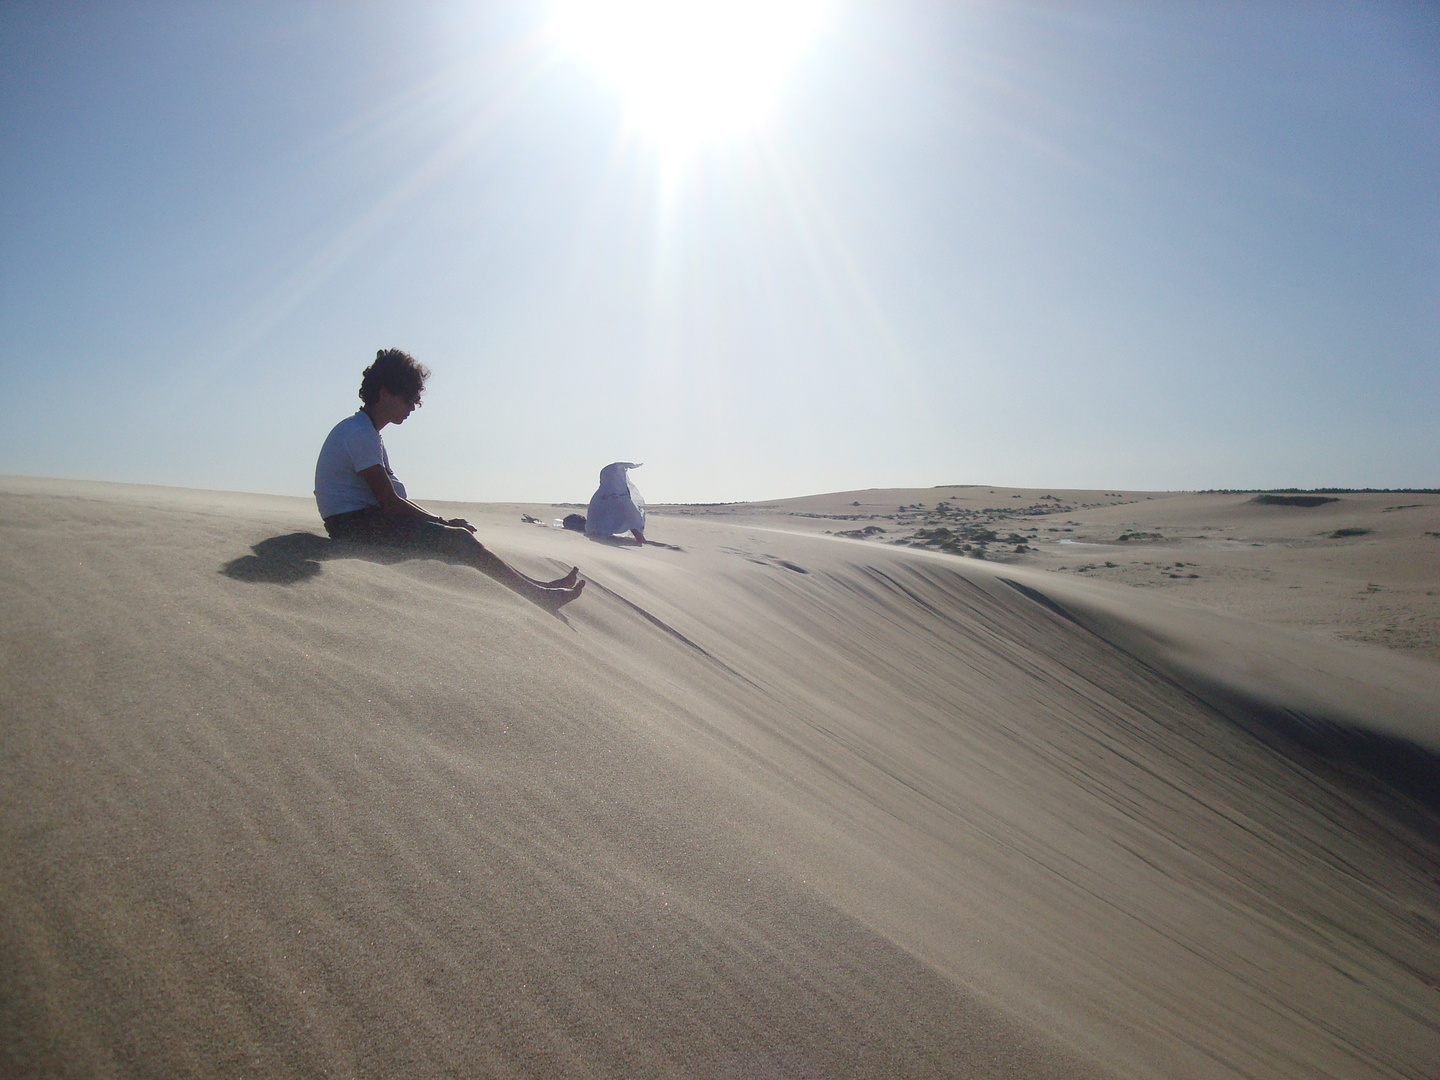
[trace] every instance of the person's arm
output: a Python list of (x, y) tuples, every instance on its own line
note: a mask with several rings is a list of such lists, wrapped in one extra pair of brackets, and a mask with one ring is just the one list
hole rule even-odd
[(474, 527), (462, 519), (444, 519), (427, 511), (415, 503), (400, 497), (393, 486), (383, 464), (376, 464), (360, 471), (359, 475), (364, 479), (376, 498), (382, 512), (420, 518), (440, 523), (464, 528), (473, 533)]

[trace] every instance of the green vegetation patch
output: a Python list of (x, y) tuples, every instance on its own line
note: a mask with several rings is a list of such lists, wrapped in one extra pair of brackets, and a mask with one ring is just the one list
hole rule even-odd
[(1260, 494), (1250, 501), (1264, 505), (1275, 505), (1311, 508), (1340, 500), (1331, 496), (1311, 495)]

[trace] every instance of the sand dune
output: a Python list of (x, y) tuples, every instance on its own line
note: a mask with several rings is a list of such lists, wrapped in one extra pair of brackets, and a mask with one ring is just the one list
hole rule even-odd
[[(968, 487), (844, 492), (762, 504), (672, 509), (673, 513), (814, 532), (868, 531), (874, 542), (891, 543), (941, 528), (983, 530), (1024, 539), (1026, 551), (1016, 552), (1014, 543), (988, 543), (989, 559), (1166, 592), (1204, 605), (1302, 631), (1327, 640), (1374, 644), (1440, 661), (1440, 495), (1401, 493), (1338, 493), (1313, 506), (1304, 498), (1248, 494), (1045, 490)], [(920, 542), (941, 546), (934, 536)]]
[[(309, 500), (10, 478), (0, 480), (4, 859), (0, 1070), (8, 1076), (965, 1077), (1431, 1077), (1440, 1035), (1440, 814), (1424, 800), (1440, 737), (1440, 669), (1422, 650), (1349, 647), (1253, 609), (1191, 603), (1181, 578), (1163, 592), (1058, 568), (1060, 542), (1139, 522), (1177, 548), (1194, 515), (1163, 522), (1143, 493), (879, 492), (764, 505), (661, 510), (649, 532), (669, 547), (614, 547), (520, 520), (552, 508), (459, 507), (493, 549), (535, 574), (580, 564), (591, 585), (561, 616), (548, 615), (465, 567), (325, 541)], [(1086, 530), (989, 548), (986, 560), (826, 535), (880, 521), (919, 530), (941, 495), (977, 513), (1001, 495), (1019, 507), (1066, 499), (1068, 525), (1012, 513), (1018, 527)], [(1283, 547), (1295, 575), (1339, 576), (1327, 545)], [(1265, 510), (1232, 497), (1242, 520), (1215, 523), (1261, 533)], [(1393, 542), (1397, 566), (1418, 540), (1374, 533), (1334, 541)]]

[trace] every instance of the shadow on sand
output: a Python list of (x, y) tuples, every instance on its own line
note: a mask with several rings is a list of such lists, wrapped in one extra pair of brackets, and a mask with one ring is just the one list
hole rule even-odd
[(224, 565), (220, 572), (233, 579), (246, 582), (291, 585), (307, 581), (321, 574), (323, 562), (335, 559), (361, 559), (381, 564), (393, 564), (419, 558), (432, 559), (458, 565), (466, 565), (462, 560), (439, 553), (368, 545), (339, 540), (307, 532), (297, 532), (268, 538), (252, 546), (253, 554), (234, 559)]
[[(435, 551), (374, 545), (338, 540), (308, 532), (298, 532), (267, 538), (252, 546), (252, 554), (234, 559), (223, 565), (219, 572), (235, 580), (251, 583), (294, 585), (311, 580), (321, 573), (323, 563), (333, 559), (358, 559), (382, 565), (392, 565), (417, 559), (432, 560), (475, 569), (478, 574), (485, 572), (463, 559)], [(568, 620), (561, 610), (527, 596), (526, 598), (568, 625)]]
[[(1295, 758), (1294, 747), (1312, 768), (1363, 791), (1399, 819), (1426, 834), (1433, 834), (1440, 807), (1440, 754), (1403, 738), (1304, 715), (1285, 709), (1252, 704), (1248, 709), (1221, 710), (1257, 737)], [(1407, 802), (1417, 803), (1429, 810), (1431, 816), (1419, 814)]]
[[(585, 534), (585, 538), (590, 542), (614, 547), (633, 548), (639, 549), (640, 545), (633, 539), (627, 536), (608, 536)], [(643, 545), (647, 547), (656, 547), (674, 551), (683, 551), (684, 549), (678, 546), (650, 539), (646, 539)]]

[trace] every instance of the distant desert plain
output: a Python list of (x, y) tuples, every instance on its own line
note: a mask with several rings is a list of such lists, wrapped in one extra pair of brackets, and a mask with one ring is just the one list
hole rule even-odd
[(856, 491), (761, 503), (650, 507), (646, 547), (596, 541), (555, 526), (570, 505), (422, 503), (473, 520), (484, 543), (529, 574), (554, 576), (577, 564), (589, 584), (578, 601), (551, 615), (462, 564), (327, 539), (310, 499), (0, 476), (0, 851), (0, 1073), (7, 1077), (679, 1077), (786, 1080), (856, 1077), (1433, 1078), (1440, 1067), (1440, 494), (1379, 492), (1164, 493), (964, 486)]
[(1017, 489), (970, 486), (854, 492), (765, 503), (661, 510), (721, 519), (742, 520), (953, 553), (1170, 592), (1173, 597), (1341, 641), (1365, 642), (1440, 661), (1440, 494), (1370, 492), (1290, 493), (1167, 493)]

